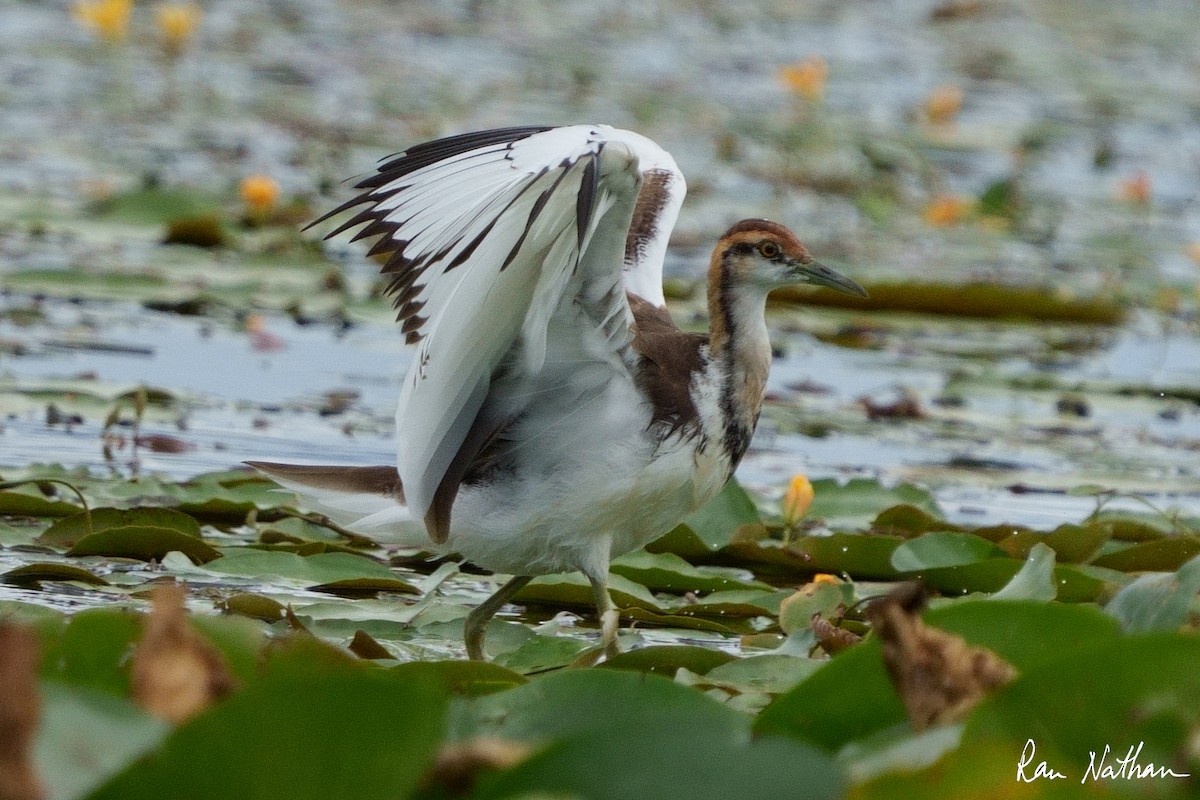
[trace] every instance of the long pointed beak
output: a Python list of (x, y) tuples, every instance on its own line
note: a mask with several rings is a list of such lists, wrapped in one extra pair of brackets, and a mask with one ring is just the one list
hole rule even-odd
[(867, 297), (868, 293), (861, 285), (824, 265), (814, 261), (806, 263), (796, 263), (794, 267), (798, 277), (801, 281), (833, 289), (862, 297)]

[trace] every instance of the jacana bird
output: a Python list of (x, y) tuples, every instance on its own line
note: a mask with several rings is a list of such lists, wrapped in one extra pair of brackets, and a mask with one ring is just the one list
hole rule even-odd
[(719, 492), (746, 451), (757, 423), (771, 359), (765, 315), (766, 295), (776, 287), (803, 282), (863, 295), (861, 286), (820, 264), (786, 227), (763, 219), (743, 219), (721, 235), (711, 257), (707, 287), (710, 333), (681, 332), (666, 310), (661, 275), (667, 243), (685, 195), (685, 181), (669, 153), (639, 134), (600, 125), (517, 127), (462, 134), (410, 147), (356, 185), (362, 192), (316, 222), (365, 205), (327, 236), (360, 226), (353, 239), (376, 236), (371, 255), (388, 254), (383, 271), (411, 357), (396, 410), (396, 466), (320, 466), (247, 462), (372, 538), (454, 553), (482, 568), (514, 576), (466, 617), (464, 643), (471, 659), (483, 658), (486, 623), (534, 576), (580, 570), (592, 583), (606, 655), (616, 653), (618, 615), (607, 589), (609, 561), (661, 536)]

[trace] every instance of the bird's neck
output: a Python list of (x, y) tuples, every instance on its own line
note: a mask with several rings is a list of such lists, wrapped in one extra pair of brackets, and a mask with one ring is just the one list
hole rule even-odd
[(708, 280), (708, 303), (710, 318), (709, 363), (707, 367), (713, 385), (718, 388), (724, 448), (729, 455), (732, 469), (745, 453), (758, 420), (771, 360), (771, 350), (765, 318), (766, 289), (736, 281), (732, 262), (719, 251), (714, 253)]

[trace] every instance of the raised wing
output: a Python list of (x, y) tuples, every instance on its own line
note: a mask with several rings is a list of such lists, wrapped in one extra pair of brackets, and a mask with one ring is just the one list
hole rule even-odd
[(366, 203), (366, 207), (328, 235), (363, 225), (353, 239), (380, 235), (370, 254), (391, 253), (382, 271), (392, 277), (388, 287), (413, 356), (397, 407), (398, 470), (409, 510), (440, 541), (448, 532), (450, 505), (470, 464), (511, 410), (484, 407), (500, 370), (507, 385), (543, 369), (548, 321), (563, 301), (582, 304), (617, 352), (627, 343), (631, 317), (625, 290), (662, 306), (661, 268), (667, 241), (687, 189), (671, 156), (645, 137), (606, 126), (520, 127), (466, 134), (419, 145), (388, 161), (356, 187), (367, 190), (322, 219)]

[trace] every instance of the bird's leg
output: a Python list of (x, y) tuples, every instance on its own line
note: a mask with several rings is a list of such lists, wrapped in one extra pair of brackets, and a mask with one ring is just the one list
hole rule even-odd
[(617, 641), (617, 636), (619, 628), (619, 613), (609, 594), (607, 583), (608, 574), (606, 566), (601, 570), (585, 573), (592, 585), (597, 613), (602, 635), (601, 641), (606, 658), (612, 658), (620, 652)]
[(464, 625), (464, 636), (468, 657), (472, 660), (485, 661), (483, 646), (487, 625), (499, 610), (522, 588), (531, 580), (533, 576), (515, 576), (508, 581), (482, 603), (471, 611), (466, 617)]

